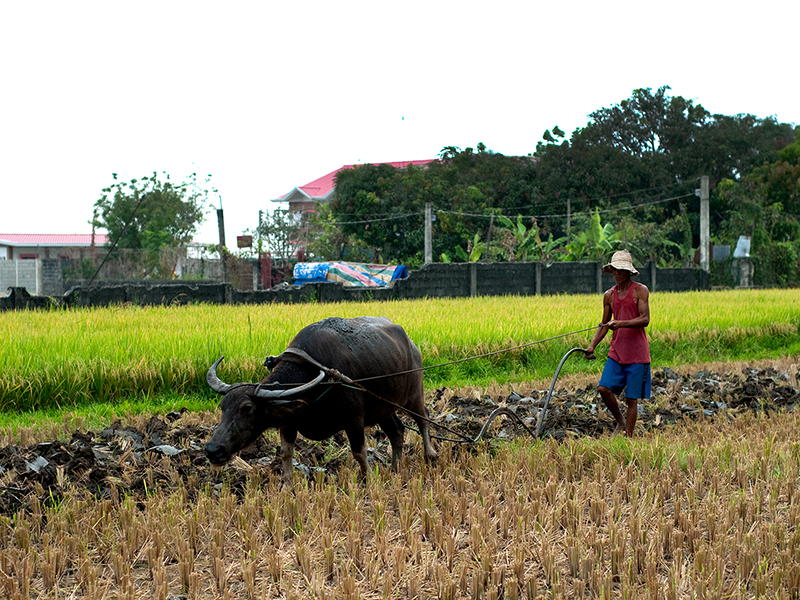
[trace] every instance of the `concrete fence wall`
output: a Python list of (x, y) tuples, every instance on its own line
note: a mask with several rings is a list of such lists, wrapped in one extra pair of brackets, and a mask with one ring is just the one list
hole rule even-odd
[(44, 294), (42, 282), (42, 260), (30, 259), (12, 259), (10, 260), (0, 260), (0, 290), (4, 290), (10, 287), (24, 287), (33, 294)]
[[(0, 297), (0, 310), (46, 306), (105, 306), (114, 304), (159, 305), (196, 303), (239, 304), (360, 301), (447, 297), (451, 298), (508, 295), (599, 294), (614, 285), (613, 277), (603, 272), (601, 263), (591, 262), (558, 263), (548, 264), (538, 263), (435, 263), (410, 272), (408, 279), (398, 280), (384, 288), (349, 288), (337, 283), (311, 283), (300, 286), (280, 286), (271, 290), (241, 291), (226, 283), (207, 283), (147, 282), (72, 288), (64, 295), (51, 297), (31, 295), (23, 286), (11, 286), (10, 294)], [(707, 279), (699, 269), (660, 269), (649, 262), (634, 279), (645, 284), (654, 292), (708, 289)]]

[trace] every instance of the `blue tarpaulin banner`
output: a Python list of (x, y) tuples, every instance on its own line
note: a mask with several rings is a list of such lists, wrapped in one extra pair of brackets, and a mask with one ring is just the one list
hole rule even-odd
[(296, 263), (294, 270), (295, 285), (306, 283), (332, 281), (341, 283), (346, 286), (369, 287), (382, 287), (397, 279), (402, 279), (408, 277), (407, 268), (403, 265), (384, 265), (344, 262), (321, 262), (319, 263)]

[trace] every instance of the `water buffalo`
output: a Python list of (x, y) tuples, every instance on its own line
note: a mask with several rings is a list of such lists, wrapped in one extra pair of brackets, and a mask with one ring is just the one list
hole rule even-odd
[[(283, 482), (291, 482), (294, 444), (298, 432), (308, 439), (323, 440), (342, 430), (346, 432), (352, 451), (365, 479), (367, 474), (364, 428), (378, 424), (387, 435), (392, 447), (392, 469), (396, 471), (402, 452), (405, 427), (396, 415), (397, 408), (383, 399), (410, 410), (422, 436), (425, 460), (436, 460), (437, 454), (431, 445), (427, 422), (414, 415), (426, 415), (420, 352), (402, 328), (385, 318), (363, 317), (345, 319), (333, 317), (308, 325), (299, 332), (280, 356), (268, 358), (266, 364), (273, 370), (260, 384), (226, 384), (217, 377), (216, 369), (222, 357), (210, 367), (206, 379), (213, 390), (225, 396), (221, 399), (222, 419), (205, 448), (209, 462), (218, 465), (226, 463), (233, 454), (255, 441), (266, 429), (276, 428), (280, 431)], [(364, 391), (357, 386), (329, 382), (338, 375), (327, 369), (333, 369), (352, 380), (412, 371), (407, 373), (364, 381), (361, 385), (381, 398)]]

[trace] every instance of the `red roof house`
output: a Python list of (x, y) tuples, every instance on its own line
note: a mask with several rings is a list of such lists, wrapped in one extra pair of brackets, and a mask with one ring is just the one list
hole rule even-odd
[(106, 234), (8, 234), (0, 233), (0, 260), (22, 259), (73, 258), (90, 258), (107, 243), (108, 239)]
[[(296, 187), (286, 194), (272, 201), (282, 203), (289, 202), (289, 211), (298, 212), (303, 212), (314, 209), (317, 202), (325, 203), (332, 199), (335, 189), (335, 177), (341, 170), (353, 168), (360, 165), (351, 164), (343, 166), (302, 186)], [(397, 168), (402, 168), (412, 165), (416, 166), (425, 165), (436, 159), (424, 160), (403, 161), (374, 164), (387, 164)]]

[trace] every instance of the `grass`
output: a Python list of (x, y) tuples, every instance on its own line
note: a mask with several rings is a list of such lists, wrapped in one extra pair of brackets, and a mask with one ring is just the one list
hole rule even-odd
[[(71, 407), (89, 402), (113, 402), (144, 395), (152, 398), (167, 393), (211, 396), (204, 379), (208, 366), (221, 355), (227, 356), (219, 371), (225, 380), (250, 381), (264, 377), (263, 359), (267, 354), (279, 354), (303, 326), (329, 316), (383, 315), (402, 325), (420, 348), (426, 367), (512, 347), (597, 325), (601, 312), (600, 296), (553, 296), (415, 300), (402, 302), (240, 306), (136, 307), (14, 312), (0, 313), (0, 339), (5, 340), (0, 361), (0, 411)], [(702, 361), (756, 359), (800, 354), (800, 290), (741, 290), (651, 295), (652, 322), (649, 331), (654, 367)], [(427, 388), (521, 382), (550, 376), (568, 348), (587, 345), (592, 332), (579, 334), (426, 371)], [(603, 361), (588, 362), (575, 359), (568, 362), (563, 373), (597, 373)]]

